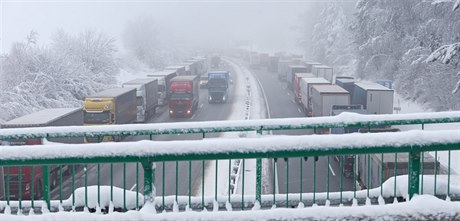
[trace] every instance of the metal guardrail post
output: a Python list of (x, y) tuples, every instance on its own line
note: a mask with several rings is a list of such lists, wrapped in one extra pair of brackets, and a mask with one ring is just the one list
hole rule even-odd
[[(260, 204), (261, 202), (262, 184), (262, 160), (261, 158), (257, 158), (256, 161), (256, 202), (257, 200)], [(263, 129), (263, 127), (262, 127), (256, 132), (260, 135), (262, 135)]]
[(408, 180), (409, 184), (408, 187), (409, 199), (411, 199), (415, 194), (419, 194), (420, 170), (420, 148), (417, 148), (409, 152), (409, 171)]
[(156, 196), (155, 185), (155, 166), (153, 162), (149, 161), (144, 161), (146, 162), (142, 162), (142, 164), (144, 171), (144, 202), (154, 202), (155, 196)]
[(46, 165), (44, 166), (43, 167), (43, 196), (44, 200), (47, 205), (48, 210), (50, 210), (50, 188), (49, 171), (49, 167), (50, 166)]

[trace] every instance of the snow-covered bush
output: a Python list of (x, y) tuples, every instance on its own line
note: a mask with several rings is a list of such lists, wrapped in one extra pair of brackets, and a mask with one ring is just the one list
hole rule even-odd
[(37, 46), (38, 34), (32, 31), (25, 42), (18, 42), (13, 45), (9, 53), (3, 56), (2, 62), (0, 86), (0, 110), (0, 119), (7, 120), (45, 108), (74, 107), (81, 106), (81, 101), (84, 96), (113, 86), (115, 82), (115, 76), (118, 71), (114, 56), (115, 52), (114, 40), (101, 33), (86, 31), (75, 36), (70, 35), (61, 30), (52, 37), (52, 43), (48, 46)]

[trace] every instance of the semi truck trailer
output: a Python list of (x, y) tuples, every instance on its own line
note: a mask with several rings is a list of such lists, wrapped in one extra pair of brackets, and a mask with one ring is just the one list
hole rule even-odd
[(301, 105), (303, 110), (306, 114), (308, 117), (312, 117), (312, 104), (311, 99), (312, 93), (312, 87), (315, 85), (326, 85), (330, 84), (330, 82), (323, 78), (318, 78), (314, 77), (316, 78), (301, 78), (300, 81), (300, 94)]
[(168, 90), (171, 79), (177, 76), (177, 72), (173, 70), (163, 70), (165, 71), (160, 71), (152, 73), (153, 74), (148, 74), (147, 77), (152, 78), (156, 78), (158, 81), (158, 93), (157, 91), (158, 97), (158, 103), (161, 107), (162, 106), (166, 105), (168, 101), (169, 90)]
[(330, 116), (332, 112), (332, 105), (350, 105), (350, 93), (344, 89), (339, 86), (335, 85), (314, 85), (311, 92), (312, 94), (311, 102), (312, 104), (312, 116), (315, 117), (326, 116)]
[(122, 88), (136, 88), (136, 93), (137, 115), (136, 122), (145, 122), (151, 117), (155, 114), (158, 103), (158, 79), (152, 78), (147, 78), (143, 79), (136, 79), (123, 83)]
[[(88, 96), (84, 98), (83, 117), (84, 115), (84, 125), (101, 125), (124, 124), (132, 123), (137, 119), (136, 90), (135, 88), (112, 88)], [(107, 136), (103, 137), (85, 137), (85, 141), (90, 143), (106, 141), (119, 141), (121, 137), (112, 137)]]
[[(83, 125), (83, 113), (81, 108), (55, 108), (51, 109), (46, 109), (5, 122), (0, 127), (4, 129), (11, 128), (41, 127), (58, 126), (79, 126)], [(2, 180), (9, 183), (10, 200), (17, 200), (21, 194), (21, 199), (26, 200), (31, 199), (33, 194), (34, 199), (38, 199), (43, 196), (44, 183), (42, 166), (21, 166), (21, 179), (19, 179), (19, 167), (2, 167), (4, 177)], [(73, 137), (71, 138), (47, 138), (46, 140), (38, 138), (19, 139), (9, 140), (1, 140), (1, 145), (15, 146), (24, 145), (41, 145), (48, 141), (62, 143), (83, 143), (83, 137)], [(49, 177), (50, 189), (57, 188), (60, 170), (60, 166), (52, 166), (49, 166), (50, 175)], [(69, 174), (71, 169), (69, 165), (62, 165), (62, 172), (64, 175)], [(5, 189), (5, 183), (2, 183), (1, 188)], [(9, 180), (7, 180), (6, 174), (9, 174)]]
[(186, 75), (186, 67), (182, 65), (177, 65), (175, 66), (168, 66), (163, 70), (168, 70), (175, 71), (179, 77), (180, 76)]
[(211, 71), (213, 72), (208, 72), (208, 79), (207, 83), (208, 93), (208, 102), (211, 103), (226, 103), (228, 99), (229, 76), (229, 71)]
[(324, 78), (328, 80), (332, 83), (335, 83), (334, 80), (333, 68), (328, 66), (322, 65), (313, 65), (312, 68), (312, 73), (318, 77), (320, 77)]
[(393, 90), (376, 83), (366, 82), (355, 83), (352, 104), (361, 104), (367, 110), (369, 114), (393, 114), (393, 106), (394, 92)]
[(306, 67), (302, 65), (289, 65), (288, 68), (288, 72), (286, 80), (287, 80), (288, 88), (293, 89), (294, 89), (293, 85), (295, 80), (295, 74), (298, 73), (308, 73)]
[(199, 98), (199, 76), (197, 75), (195, 76), (177, 76), (171, 79), (169, 90), (169, 102), (168, 100), (169, 108), (169, 117), (192, 117), (195, 112), (198, 108)]
[(310, 73), (296, 73), (295, 75), (294, 84), (293, 89), (294, 87), (294, 94), (296, 102), (300, 104), (301, 102), (301, 96), (300, 83), (302, 78), (312, 78), (316, 77), (312, 74)]

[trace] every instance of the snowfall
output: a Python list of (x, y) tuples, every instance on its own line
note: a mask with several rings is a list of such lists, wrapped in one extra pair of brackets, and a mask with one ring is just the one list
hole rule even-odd
[[(398, 196), (407, 196), (407, 176), (397, 176), (397, 190), (393, 188), (394, 177), (388, 180), (379, 188), (369, 190), (356, 192), (356, 197), (379, 197), (379, 205), (371, 205), (368, 199), (364, 205), (357, 206), (353, 192), (342, 192), (344, 198), (353, 200), (352, 206), (316, 206), (305, 208), (301, 204), (294, 209), (279, 208), (261, 209), (257, 206), (244, 211), (232, 211), (231, 205), (226, 205), (226, 210), (212, 211), (191, 211), (177, 212), (177, 204), (172, 211), (157, 213), (154, 204), (149, 202), (143, 205), (144, 198), (139, 194), (138, 199), (143, 207), (139, 211), (133, 210), (123, 213), (113, 212), (113, 207), (120, 207), (122, 201), (109, 202), (109, 188), (101, 187), (101, 205), (97, 205), (97, 189), (89, 187), (88, 193), (89, 197), (88, 208), (96, 208), (96, 213), (90, 213), (87, 208), (82, 212), (67, 212), (62, 208), (71, 206), (70, 197), (61, 204), (57, 201), (52, 201), (51, 206), (58, 208), (59, 212), (49, 212), (42, 206), (43, 214), (14, 215), (4, 202), (0, 202), (0, 210), (4, 209), (5, 213), (0, 215), (0, 220), (146, 220), (317, 220), (433, 220), (460, 219), (460, 202), (452, 202), (427, 195), (416, 196), (407, 202), (384, 204), (380, 192), (385, 198), (396, 192)], [(23, 148), (7, 149), (0, 147), (0, 160), (5, 159), (25, 158), (29, 159), (40, 158), (68, 157), (69, 158), (85, 156), (88, 151), (99, 156), (114, 156), (126, 154), (137, 156), (146, 154), (156, 156), (193, 153), (198, 149), (203, 152), (218, 151), (254, 152), (272, 150), (281, 150), (294, 146), (299, 149), (307, 147), (311, 149), (320, 148), (340, 149), (340, 143), (353, 141), (353, 147), (380, 146), (392, 146), (396, 148), (406, 141), (418, 138), (414, 144), (451, 143), (460, 142), (460, 124), (447, 124), (450, 126), (426, 125), (424, 131), (420, 131), (420, 126), (399, 126), (404, 131), (383, 138), (377, 134), (329, 135), (331, 136), (309, 135), (309, 139), (304, 139), (304, 136), (281, 136), (259, 135), (254, 132), (240, 133), (222, 133), (221, 139), (208, 139), (204, 141), (173, 141), (167, 142), (144, 141), (129, 143), (130, 148), (126, 148), (126, 144), (113, 143), (101, 147), (101, 144), (88, 144), (75, 148), (71, 145), (48, 145), (49, 149), (38, 148), (33, 150)], [(265, 102), (263, 89), (258, 81), (245, 66), (235, 60), (227, 58), (226, 63), (231, 66), (237, 76), (234, 88), (235, 103), (228, 119), (235, 125), (251, 126), (257, 124), (257, 119), (270, 118), (269, 107)], [(401, 113), (386, 117), (380, 120), (397, 120), (403, 113), (420, 113), (407, 116), (430, 118), (430, 111), (403, 99), (395, 94), (395, 106), (401, 107)], [(246, 160), (245, 186), (255, 186), (255, 160)], [(218, 182), (222, 184), (218, 186), (219, 202), (225, 202), (228, 187), (228, 173), (219, 173)], [(230, 166), (238, 168), (233, 185), (237, 191), (230, 199), (240, 198), (242, 181), (239, 177), (241, 170), (241, 161), (233, 160)], [(290, 119), (269, 121), (266, 126), (273, 126), (281, 123), (298, 125), (322, 122), (315, 119), (306, 119), (304, 123)], [(211, 161), (205, 176), (205, 186), (214, 186), (216, 161)], [(460, 153), (453, 151), (450, 164), (455, 172), (460, 171)], [(329, 123), (348, 119), (351, 123), (367, 119), (360, 116), (349, 115), (331, 119)], [(460, 181), (456, 176), (452, 176), (450, 193), (460, 194)], [(433, 194), (433, 178), (427, 176), (424, 180), (424, 193)], [(127, 208), (135, 208), (136, 192), (127, 191)], [(443, 176), (439, 176), (437, 193), (446, 193), (447, 179)], [(76, 189), (75, 194), (77, 199), (75, 206), (84, 206), (84, 189)], [(149, 130), (153, 126), (141, 125), (141, 127), (113, 127), (113, 131), (128, 129), (135, 131), (141, 129)], [(206, 203), (213, 203), (214, 188), (205, 188)], [(246, 201), (254, 200), (254, 188), (245, 189)], [(228, 160), (218, 162), (218, 171), (228, 171)], [(447, 153), (439, 153), (438, 158), (444, 166), (448, 164)], [(120, 77), (123, 81), (138, 77), (134, 74), (123, 73)], [(194, 129), (210, 125), (205, 123), (192, 125), (184, 123), (184, 126)], [(170, 124), (156, 125), (154, 129), (163, 130), (174, 126)], [(446, 112), (444, 117), (459, 117), (459, 112)], [(109, 214), (100, 214), (100, 207), (109, 207)], [(11, 130), (0, 134), (1, 137), (13, 134), (18, 131)], [(113, 193), (121, 199), (122, 190), (116, 188)], [(316, 193), (316, 199), (325, 199), (325, 193)], [(185, 204), (188, 199), (180, 196), (177, 203)], [(24, 134), (37, 132), (33, 130), (20, 130)], [(303, 198), (311, 198), (311, 193), (304, 193)], [(46, 133), (62, 132), (52, 128)], [(283, 199), (286, 195), (276, 194), (277, 199)], [(300, 194), (289, 194), (291, 200)], [(165, 148), (171, 146), (184, 146), (184, 148)], [(193, 197), (193, 201), (200, 201), (201, 197)], [(90, 132), (97, 132), (105, 128), (101, 127)], [(174, 201), (173, 197), (167, 197), (166, 201)], [(272, 199), (264, 196), (262, 202)], [(195, 196), (201, 196), (202, 192), (198, 191)], [(243, 136), (248, 139), (235, 140)], [(151, 143), (155, 142), (155, 147), (151, 147)], [(159, 202), (157, 198), (154, 202), (158, 205)], [(17, 202), (12, 202), (14, 208)], [(29, 203), (23, 202), (24, 207)], [(265, 165), (263, 168), (272, 168)], [(264, 174), (269, 172), (264, 170)]]

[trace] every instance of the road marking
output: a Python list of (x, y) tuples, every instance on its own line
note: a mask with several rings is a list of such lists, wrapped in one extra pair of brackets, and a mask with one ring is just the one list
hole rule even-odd
[(131, 187), (130, 191), (134, 191), (133, 190), (137, 185), (138, 184), (134, 184), (132, 188)]
[(297, 108), (298, 112), (301, 113), (303, 112), (299, 109), (301, 108)]
[(329, 168), (331, 172), (333, 175), (333, 176), (337, 176), (336, 175), (330, 164), (329, 163)]
[(297, 103), (295, 101), (291, 99), (290, 101), (295, 104)]

